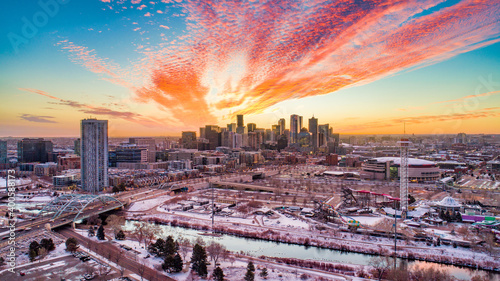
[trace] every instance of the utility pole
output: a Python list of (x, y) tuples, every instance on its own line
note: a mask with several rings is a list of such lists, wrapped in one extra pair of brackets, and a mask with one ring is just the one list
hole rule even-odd
[(214, 225), (215, 208), (214, 195), (214, 184), (212, 183), (210, 183), (212, 196), (212, 203), (211, 201), (212, 209), (212, 234), (215, 234)]
[(396, 270), (397, 262), (396, 263), (397, 255), (397, 237), (396, 239), (397, 231), (397, 217), (396, 200), (394, 200), (394, 270)]

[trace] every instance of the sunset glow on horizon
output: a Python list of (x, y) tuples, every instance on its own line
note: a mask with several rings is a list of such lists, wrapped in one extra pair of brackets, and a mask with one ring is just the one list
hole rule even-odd
[(1, 12), (5, 22), (0, 28), (3, 34), (0, 45), (1, 136), (78, 136), (79, 120), (90, 117), (109, 120), (109, 136), (147, 136), (180, 135), (180, 131), (196, 131), (207, 124), (223, 126), (234, 121), (237, 114), (245, 114), (245, 122), (257, 123), (258, 127), (269, 128), (283, 117), (289, 127), (290, 114), (303, 115), (305, 122), (314, 115), (321, 124), (329, 123), (335, 132), (346, 134), (400, 134), (405, 122), (407, 132), (418, 134), (479, 133), (500, 134), (500, 5), (498, 1), (319, 1), (180, 1), (103, 0), (83, 1), (39, 1), (47, 5), (24, 0), (4, 4), (7, 8)]

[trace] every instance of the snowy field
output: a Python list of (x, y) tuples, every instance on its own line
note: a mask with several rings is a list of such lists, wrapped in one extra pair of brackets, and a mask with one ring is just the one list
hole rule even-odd
[[(270, 217), (262, 215), (247, 215), (236, 213), (231, 216), (216, 216), (215, 219), (218, 223), (223, 222), (233, 224), (253, 225), (258, 226), (267, 226), (284, 228), (305, 229), (309, 229), (309, 225), (307, 222), (292, 216), (279, 213), (278, 211), (272, 210), (275, 214)], [(204, 220), (211, 220), (211, 216), (208, 212), (202, 213), (198, 212), (180, 211), (173, 211), (166, 206), (160, 206), (156, 210), (163, 213), (174, 214)], [(253, 211), (261, 211), (265, 213), (271, 209), (266, 207), (262, 207)], [(227, 211), (225, 208), (223, 211)]]
[[(31, 180), (29, 179), (15, 179), (15, 182), (16, 186), (23, 185), (25, 185), (31, 183)], [(0, 188), (5, 188), (6, 186), (6, 179), (2, 177), (0, 177)]]
[(380, 216), (381, 217), (365, 216), (353, 216), (349, 217), (352, 218), (357, 221), (359, 221), (361, 225), (372, 226), (376, 225), (378, 223), (383, 220), (384, 220), (384, 217)]
[(168, 195), (164, 195), (157, 198), (136, 202), (132, 204), (128, 211), (134, 212), (135, 211), (145, 211), (155, 207), (156, 206), (163, 204), (163, 202), (171, 198), (172, 197)]

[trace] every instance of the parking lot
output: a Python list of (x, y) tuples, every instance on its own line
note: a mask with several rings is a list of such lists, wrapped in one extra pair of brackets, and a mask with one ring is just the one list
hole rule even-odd
[(16, 270), (16, 276), (12, 279), (8, 280), (25, 280), (29, 281), (48, 280), (69, 280), (73, 281), (88, 280), (100, 280), (98, 277), (99, 274), (107, 276), (103, 280), (107, 280), (121, 276), (119, 272), (105, 265), (84, 253), (79, 252), (79, 254), (63, 256), (46, 261), (32, 263), (26, 266), (20, 267)]

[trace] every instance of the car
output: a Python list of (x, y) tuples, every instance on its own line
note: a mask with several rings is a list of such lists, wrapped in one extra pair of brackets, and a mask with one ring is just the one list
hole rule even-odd
[(19, 272), (20, 276), (25, 276), (26, 273), (22, 271)]

